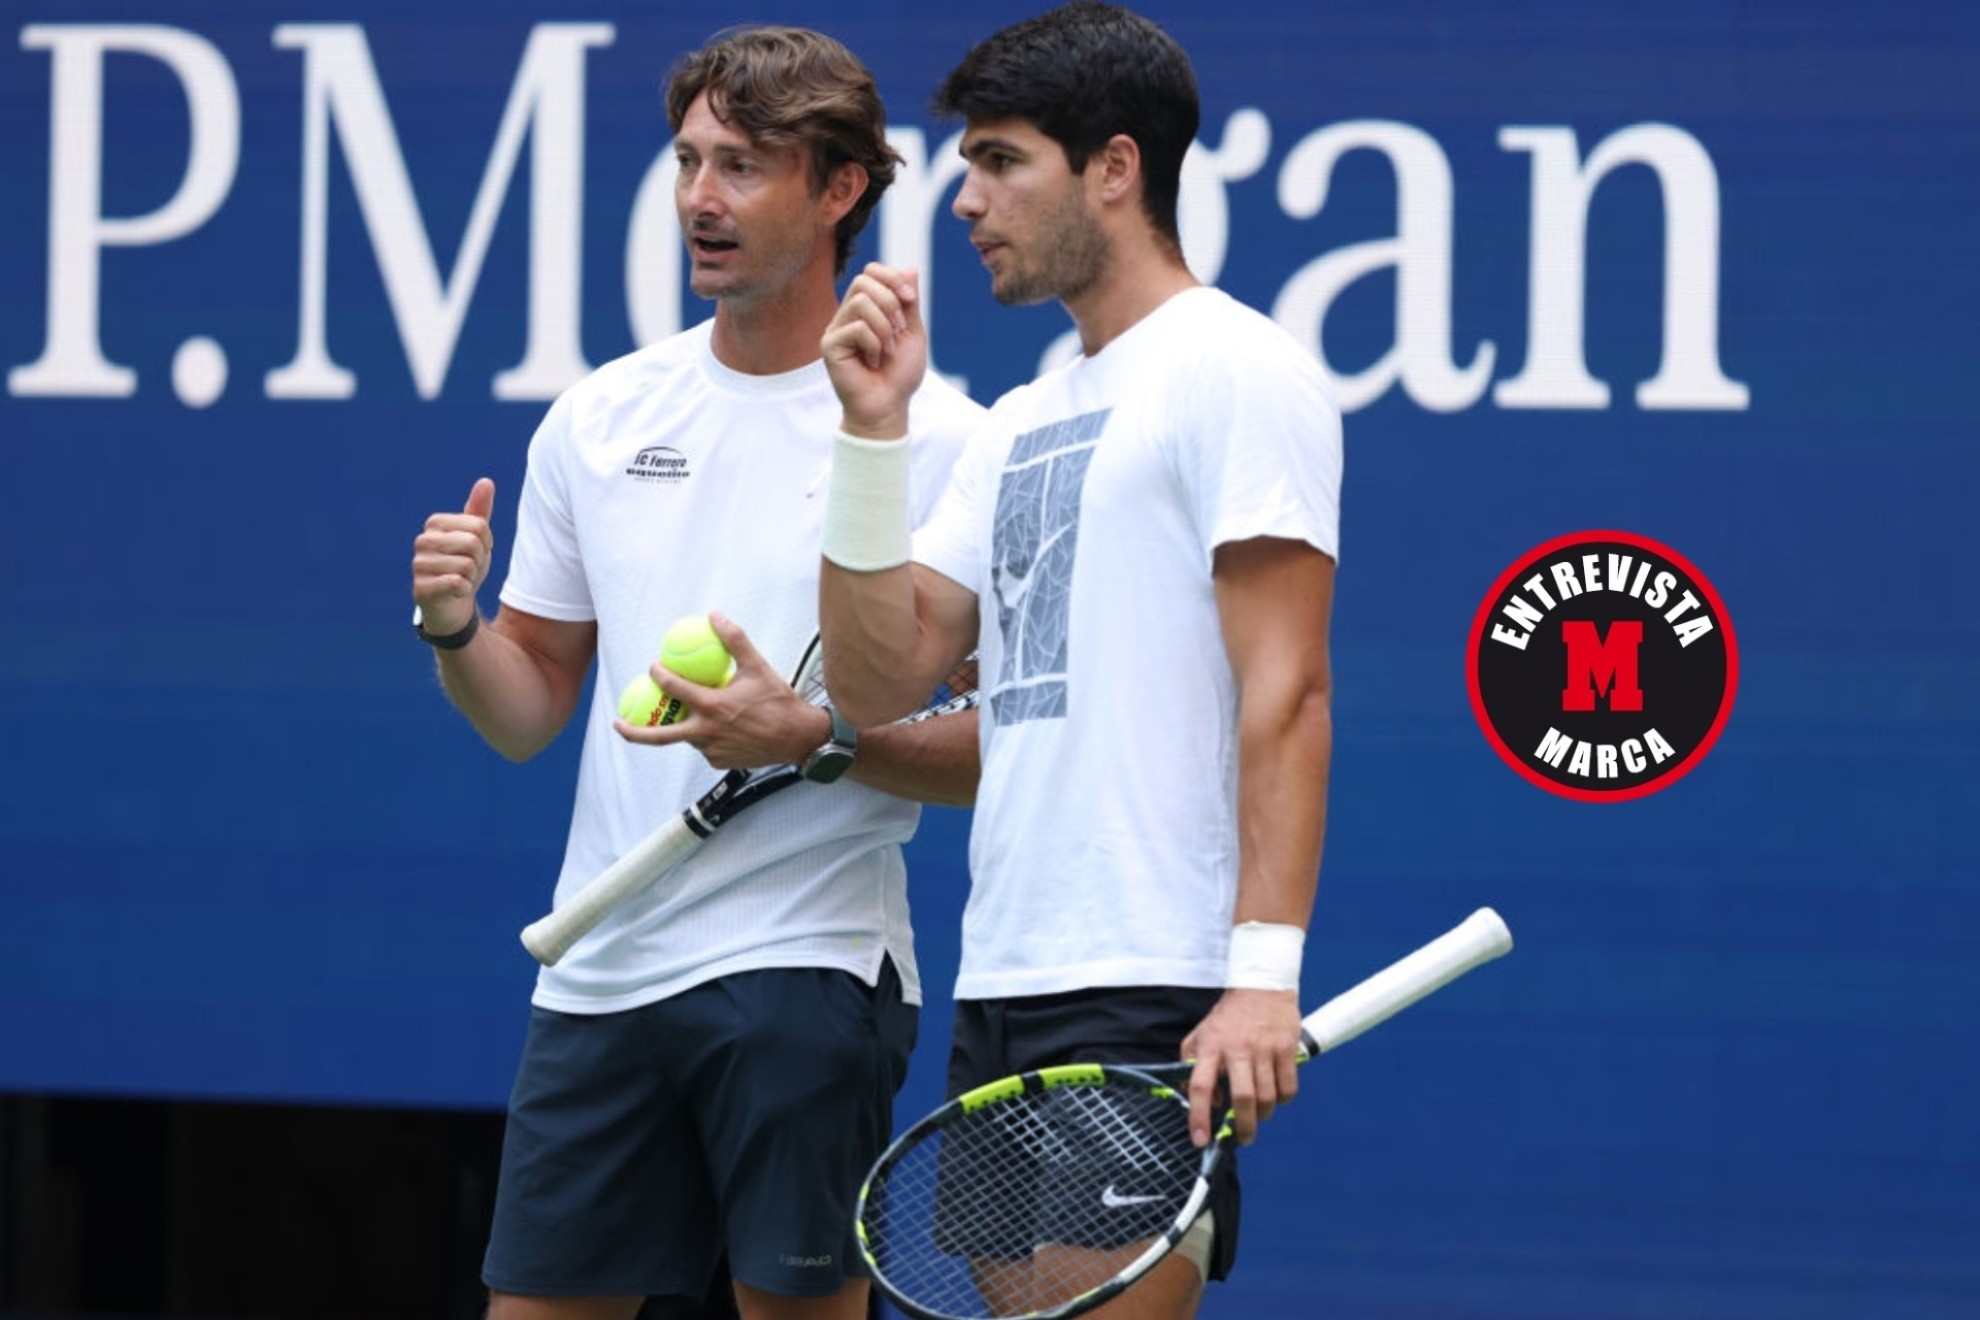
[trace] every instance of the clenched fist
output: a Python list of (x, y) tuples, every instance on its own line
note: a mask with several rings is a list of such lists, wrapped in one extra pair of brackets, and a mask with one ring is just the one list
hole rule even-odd
[(920, 309), (917, 272), (870, 263), (850, 284), (839, 308), (821, 340), (821, 352), (844, 411), (843, 429), (861, 439), (899, 439), (907, 434), (909, 400), (922, 381), (928, 361), (928, 343)]

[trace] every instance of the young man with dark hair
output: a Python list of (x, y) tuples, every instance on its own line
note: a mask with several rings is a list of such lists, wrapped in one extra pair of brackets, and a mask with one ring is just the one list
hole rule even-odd
[[(954, 203), (1003, 303), (1061, 302), (1076, 321), (1084, 354), (998, 401), (934, 516), (915, 534), (901, 489), (911, 394), (927, 367), (915, 273), (871, 264), (851, 285), (823, 345), (843, 408), (823, 543), (821, 613), (835, 698), (863, 720), (907, 710), (957, 656), (978, 650), (984, 678), (983, 750), (949, 1082), (952, 1094), (1012, 1072), (1071, 1061), (1198, 1061), (1189, 1089), (1195, 1138), (1207, 1142), (1221, 1080), (1242, 1140), (1296, 1089), (1299, 966), (1320, 863), (1331, 740), (1329, 646), (1342, 464), (1339, 414), (1317, 361), (1270, 320), (1195, 280), (1182, 260), (1175, 216), (1182, 160), (1199, 121), (1195, 80), (1183, 51), (1152, 22), (1108, 4), (1074, 3), (1001, 31), (974, 48), (936, 93), (936, 110), (964, 118), (965, 177)], [(1233, 1179), (1174, 1255), (1103, 1314), (1186, 1317), (1234, 1259), (1237, 1198)], [(1022, 1290), (1025, 1260), (976, 1261), (982, 1287)], [(1082, 1243), (1049, 1243), (1035, 1254), (1078, 1252)]]
[[(474, 594), (491, 566), (493, 482), (478, 480), (462, 512), (433, 514), (415, 543), (412, 590), (447, 693), (489, 743), (516, 761), (536, 754), (566, 726), (597, 658), (572, 823), (557, 893), (568, 896), (704, 791), (713, 767), (799, 764), (840, 735), (830, 714), (799, 699), (766, 655), (787, 668), (814, 630), (821, 499), (814, 498), (838, 405), (820, 358), (819, 339), (839, 303), (835, 279), (896, 165), (873, 77), (838, 41), (798, 28), (749, 28), (724, 35), (677, 66), (665, 99), (679, 167), (677, 205), (695, 292), (716, 302), (713, 320), (601, 367), (555, 401), (533, 439), (500, 613), (481, 625)], [(851, 1236), (852, 1205), (862, 1173), (884, 1144), (914, 1038), (919, 998), (900, 846), (915, 830), (919, 800), (967, 802), (976, 774), (975, 719), (966, 716), (862, 733), (848, 784), (785, 793), (741, 818), (657, 887), (615, 912), (537, 979), (529, 1035), (511, 1103), (485, 1276), (492, 1320), (631, 1320), (648, 1296), (694, 1301), (708, 1293), (725, 1252), (744, 1320), (854, 1320), (869, 1301)], [(716, 617), (739, 673), (678, 724), (646, 731), (613, 721), (618, 688), (651, 666), (668, 623), (714, 604), (751, 628)], [(917, 437), (909, 503), (925, 514), (982, 409), (933, 380), (912, 394)], [(672, 461), (658, 469), (640, 458), (663, 447)]]

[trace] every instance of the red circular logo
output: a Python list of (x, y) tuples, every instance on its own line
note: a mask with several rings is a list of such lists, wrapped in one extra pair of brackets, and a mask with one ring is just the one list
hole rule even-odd
[(1715, 589), (1688, 560), (1657, 541), (1622, 531), (1587, 531), (1550, 540), (1522, 556), (1496, 580), (1477, 612), (1470, 634), (1468, 664), (1471, 701), (1481, 729), (1502, 758), (1532, 783), (1562, 796), (1584, 801), (1618, 801), (1642, 797), (1666, 787), (1696, 766), (1717, 740), (1731, 709), (1737, 684), (1737, 650), (1731, 622)]

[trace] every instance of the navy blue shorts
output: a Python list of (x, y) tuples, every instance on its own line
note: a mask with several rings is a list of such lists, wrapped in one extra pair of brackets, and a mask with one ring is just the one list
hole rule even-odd
[[(1067, 1063), (1172, 1064), (1179, 1060), (1181, 1043), (1223, 995), (1220, 989), (1173, 987), (1103, 987), (1048, 995), (957, 1001), (947, 1079), (948, 1098), (1010, 1075)], [(1236, 1262), (1240, 1200), (1235, 1147), (1219, 1165), (1206, 1208), (1215, 1214), (1215, 1233), (1208, 1277), (1223, 1280)]]
[(534, 1008), (505, 1132), (495, 1215), (482, 1279), (493, 1290), (527, 1296), (703, 1297), (725, 1249), (734, 1279), (755, 1289), (791, 1296), (829, 1296), (862, 1272), (852, 1231), (857, 1188), (890, 1137), (892, 1099), (905, 1077), (919, 1012), (903, 1002), (898, 975), (889, 959), (875, 988), (837, 969), (772, 969), (732, 974), (637, 1010), (580, 1016)]

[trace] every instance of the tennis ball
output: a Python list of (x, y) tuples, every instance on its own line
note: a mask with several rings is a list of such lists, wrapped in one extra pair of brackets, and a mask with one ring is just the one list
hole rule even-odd
[(650, 727), (676, 722), (686, 714), (683, 704), (668, 697), (649, 674), (642, 673), (624, 688), (619, 700), (618, 711), (620, 718), (637, 727)]
[(678, 621), (669, 628), (663, 638), (659, 659), (665, 667), (693, 682), (709, 687), (724, 687), (730, 682), (736, 671), (735, 663), (705, 616), (689, 616)]

